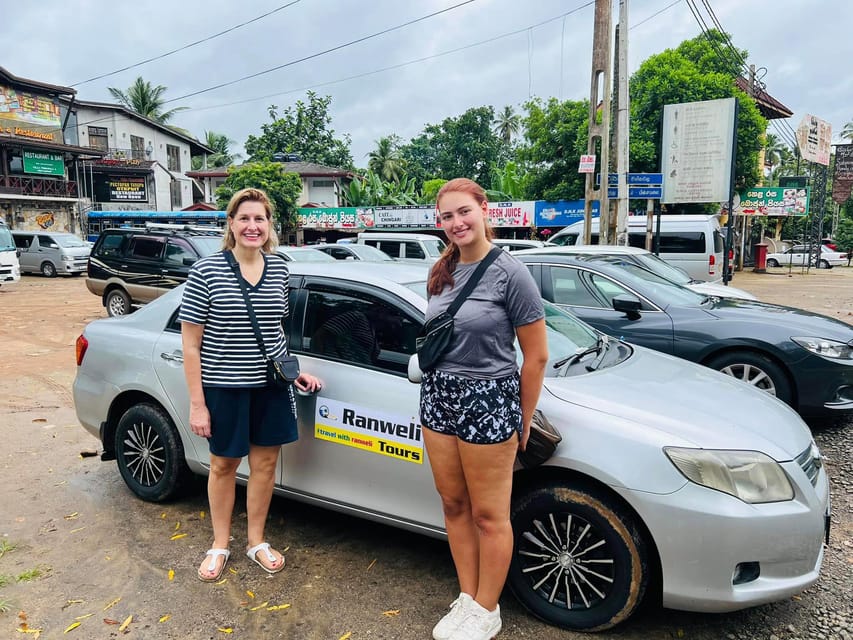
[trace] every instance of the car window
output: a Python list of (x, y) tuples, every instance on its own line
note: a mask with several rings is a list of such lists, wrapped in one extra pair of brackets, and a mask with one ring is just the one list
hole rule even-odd
[(38, 235), (39, 243), (40, 248), (59, 248), (58, 243), (49, 236), (45, 235)]
[(194, 261), (197, 257), (196, 254), (185, 240), (177, 238), (171, 238), (167, 241), (165, 257), (165, 263), (170, 266), (186, 266), (183, 259), (188, 258)]
[(426, 249), (427, 254), (432, 257), (439, 257), (446, 247), (445, 242), (439, 238), (432, 238), (423, 241), (423, 245)]
[(61, 247), (68, 248), (75, 248), (87, 246), (81, 239), (69, 234), (70, 235), (61, 235), (56, 237), (56, 241)]
[(28, 235), (14, 235), (16, 248), (27, 249), (31, 244), (34, 236)]
[(120, 255), (122, 245), (126, 237), (124, 234), (106, 234), (102, 239), (96, 254), (104, 257)]
[[(294, 295), (296, 291), (296, 288), (290, 286), (289, 293), (289, 305), (290, 313), (284, 320), (283, 324), (286, 336), (290, 336), (290, 325), (294, 308)], [(172, 315), (165, 329), (167, 331), (181, 333), (181, 323), (179, 319), (180, 309), (179, 305)]]
[(341, 247), (334, 246), (332, 247), (325, 247), (321, 249), (321, 250), (330, 255), (337, 260), (344, 260), (352, 257), (352, 253), (348, 249)]
[(617, 283), (605, 277), (598, 274), (590, 273), (589, 278), (591, 284), (601, 295), (607, 302), (608, 307), (612, 307), (613, 298), (621, 294), (634, 295), (626, 289)]
[(129, 256), (134, 258), (143, 259), (158, 259), (162, 256), (165, 243), (163, 238), (159, 238), (144, 236), (136, 236), (132, 238), (129, 250)]
[(577, 269), (567, 267), (551, 266), (550, 270), (551, 285), (553, 293), (553, 303), (560, 304), (599, 308), (603, 305), (590, 293), (581, 280), (580, 273)]
[(425, 259), (425, 254), (423, 250), (420, 245), (416, 242), (405, 242), (404, 247), (405, 253), (404, 257), (408, 258), (419, 259)]
[(705, 253), (706, 249), (705, 232), (662, 232), (660, 235), (660, 253)]
[(421, 325), (393, 305), (377, 297), (357, 292), (347, 292), (324, 287), (310, 290), (307, 301), (304, 331), (303, 350), (316, 356), (362, 366), (376, 367), (391, 373), (403, 374), (407, 373), (409, 357), (415, 352), (415, 341)]

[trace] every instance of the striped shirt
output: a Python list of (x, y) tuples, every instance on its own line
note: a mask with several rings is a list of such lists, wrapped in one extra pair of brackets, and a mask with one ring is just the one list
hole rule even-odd
[[(262, 387), (267, 385), (266, 362), (257, 342), (238, 282), (223, 253), (216, 253), (196, 261), (189, 273), (179, 314), (179, 321), (204, 325), (201, 349), (201, 370), (203, 387)], [(288, 289), (289, 273), (285, 261), (277, 256), (264, 255), (264, 271), (256, 286), (245, 283), (258, 321), (267, 353), (271, 356), (283, 355), (287, 349), (282, 323), (288, 312)]]

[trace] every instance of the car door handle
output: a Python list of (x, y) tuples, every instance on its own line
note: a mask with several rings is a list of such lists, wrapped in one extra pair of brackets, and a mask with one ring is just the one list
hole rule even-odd
[(163, 352), (160, 355), (161, 358), (167, 361), (181, 363), (183, 363), (183, 356), (182, 351), (178, 350), (171, 353), (167, 353)]

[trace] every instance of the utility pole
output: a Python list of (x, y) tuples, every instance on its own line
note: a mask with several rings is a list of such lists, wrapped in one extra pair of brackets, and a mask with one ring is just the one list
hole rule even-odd
[[(617, 57), (616, 76), (617, 90), (616, 145), (618, 188), (616, 204), (616, 225), (615, 244), (619, 246), (629, 246), (628, 225), (628, 210), (629, 198), (627, 180), (627, 174), (629, 170), (629, 102), (627, 61), (628, 57), (628, 0), (619, 0), (619, 20), (616, 33)], [(608, 233), (608, 241), (612, 239)]]
[[(594, 172), (586, 174), (585, 191), (585, 209), (584, 244), (591, 244), (592, 200), (599, 199), (600, 222), (599, 244), (609, 229), (609, 204), (607, 193), (609, 162), (610, 95), (611, 45), (611, 27), (612, 19), (611, 0), (595, 0), (595, 8), (589, 113), (588, 154), (597, 154), (597, 163), (601, 177), (599, 189), (595, 188)], [(602, 106), (600, 124), (597, 117), (599, 102)]]

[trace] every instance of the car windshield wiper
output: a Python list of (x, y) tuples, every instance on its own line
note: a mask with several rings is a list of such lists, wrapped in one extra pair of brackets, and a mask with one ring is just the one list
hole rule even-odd
[(598, 338), (595, 345), (587, 348), (577, 350), (575, 353), (554, 363), (553, 368), (558, 369), (575, 364), (588, 355), (593, 354), (599, 355), (605, 353), (609, 341), (608, 337), (602, 334)]

